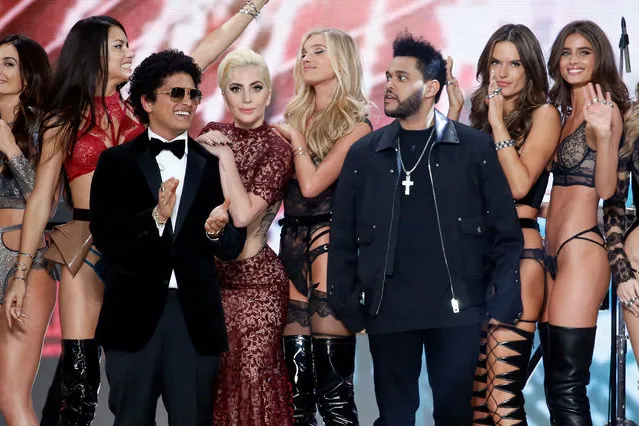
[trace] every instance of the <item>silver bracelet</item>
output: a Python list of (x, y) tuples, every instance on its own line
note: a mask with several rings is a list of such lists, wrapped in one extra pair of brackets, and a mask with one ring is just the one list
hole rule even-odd
[(510, 140), (506, 140), (500, 141), (495, 143), (495, 149), (496, 151), (500, 151), (502, 149), (515, 146), (515, 140), (513, 139), (508, 139)]

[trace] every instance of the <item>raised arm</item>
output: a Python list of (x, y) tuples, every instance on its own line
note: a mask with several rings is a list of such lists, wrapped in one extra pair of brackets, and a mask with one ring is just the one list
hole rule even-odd
[[(263, 7), (267, 4), (269, 0), (254, 0), (250, 2), (247, 0), (246, 5), (239, 9), (247, 12), (245, 13), (239, 11), (221, 26), (206, 36), (195, 48), (191, 54), (194, 60), (200, 67), (204, 71), (229, 47), (233, 44), (248, 26), (254, 18), (252, 14), (256, 10), (261, 11)], [(254, 4), (255, 9), (248, 4)]]
[[(585, 102), (584, 111), (584, 118), (587, 123), (587, 139), (594, 138), (593, 144), (596, 148), (595, 179), (595, 187), (600, 198), (605, 199), (612, 197), (615, 193), (617, 185), (618, 153), (623, 127), (622, 117), (618, 108), (612, 102), (610, 92), (603, 95), (601, 87), (597, 84), (595, 88), (590, 82), (583, 90)], [(592, 103), (595, 98), (606, 101)]]
[(284, 123), (273, 125), (283, 137), (290, 141), (293, 151), (293, 158), (295, 169), (295, 173), (301, 189), (302, 195), (307, 198), (312, 198), (317, 196), (335, 182), (340, 174), (346, 155), (351, 145), (371, 131), (369, 124), (362, 122), (356, 125), (352, 132), (338, 140), (320, 164), (316, 166), (310, 154), (306, 140), (300, 133), (291, 126)]
[(452, 75), (453, 63), (453, 58), (448, 55), (446, 62), (446, 90), (449, 102), (449, 110), (446, 118), (457, 121), (459, 120), (464, 103), (464, 97), (459, 85), (458, 80)]
[(229, 146), (231, 142), (226, 135), (216, 130), (212, 130), (200, 135), (197, 140), (206, 150), (219, 159), (221, 183), (225, 197), (234, 200), (229, 208), (234, 224), (239, 227), (247, 226), (266, 210), (269, 205), (281, 198), (284, 185), (290, 177), (292, 167), (290, 149), (270, 153), (263, 163), (256, 166), (256, 171), (253, 181), (253, 189), (249, 192), (244, 185), (236, 165), (233, 152)]
[[(543, 171), (547, 168), (553, 157), (559, 141), (561, 129), (561, 122), (559, 113), (554, 106), (547, 104), (535, 109), (532, 115), (532, 126), (519, 152), (514, 145), (498, 150), (498, 158), (507, 180), (512, 193), (512, 197), (517, 200), (526, 196)], [(495, 142), (511, 140), (511, 137), (503, 121), (503, 114), (491, 120), (492, 131)], [(490, 109), (496, 97), (491, 100), (489, 108), (489, 119), (491, 118)]]
[[(629, 191), (630, 177), (629, 168), (631, 157), (629, 156), (620, 160), (617, 178), (617, 188), (615, 194), (609, 199), (604, 201), (604, 227), (605, 237), (611, 269), (613, 284), (616, 288), (619, 297), (624, 303), (639, 294), (639, 284), (624, 248), (625, 219), (626, 215), (626, 203)], [(639, 315), (639, 307), (631, 306), (630, 309), (635, 315)]]

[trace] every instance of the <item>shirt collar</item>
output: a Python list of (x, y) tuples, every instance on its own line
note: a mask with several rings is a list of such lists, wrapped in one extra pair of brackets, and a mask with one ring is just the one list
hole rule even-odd
[(186, 131), (175, 138), (173, 140), (169, 141), (165, 138), (159, 135), (152, 131), (150, 127), (148, 129), (148, 136), (149, 140), (153, 138), (159, 139), (161, 141), (166, 143), (178, 140), (184, 140), (185, 142), (185, 155), (188, 154), (188, 132)]

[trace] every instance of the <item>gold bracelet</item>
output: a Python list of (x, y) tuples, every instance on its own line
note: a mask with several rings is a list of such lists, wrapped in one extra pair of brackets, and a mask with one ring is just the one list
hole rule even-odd
[(154, 220), (156, 224), (156, 226), (160, 227), (165, 226), (166, 223), (168, 219), (163, 220), (163, 221), (160, 219), (158, 210), (158, 206), (155, 206), (155, 207), (152, 212), (152, 217)]
[(215, 233), (210, 233), (205, 231), (206, 236), (209, 240), (214, 241), (218, 241), (224, 229), (223, 227), (222, 229)]

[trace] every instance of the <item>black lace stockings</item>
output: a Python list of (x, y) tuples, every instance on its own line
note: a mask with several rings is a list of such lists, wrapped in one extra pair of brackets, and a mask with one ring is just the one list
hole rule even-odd
[(316, 337), (334, 337), (347, 336), (351, 334), (345, 327), (341, 321), (336, 318), (334, 313), (327, 302), (327, 293), (317, 290), (312, 290), (309, 303), (296, 300), (289, 300), (286, 324), (284, 330), (283, 335), (312, 335)]

